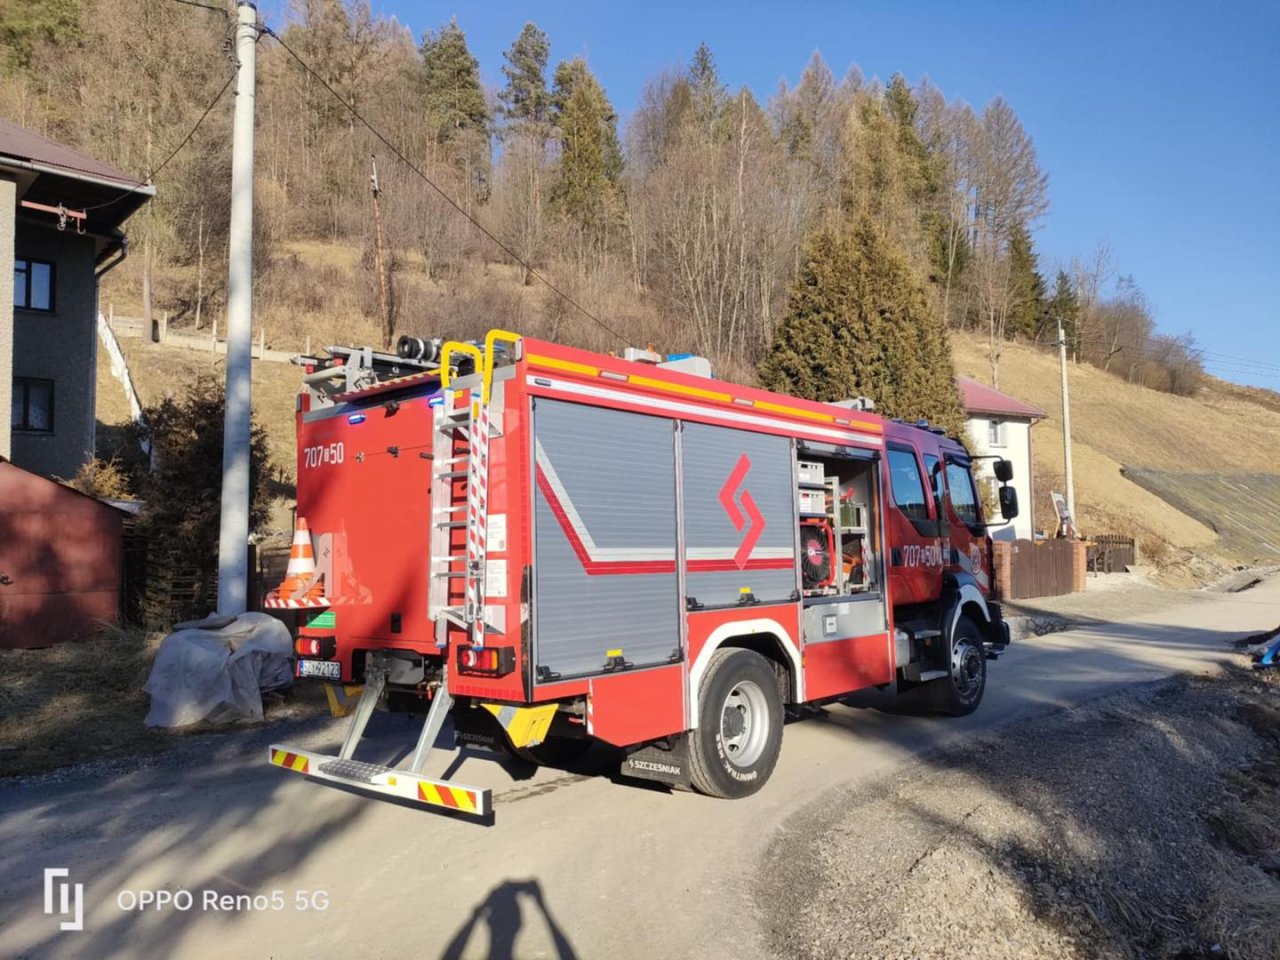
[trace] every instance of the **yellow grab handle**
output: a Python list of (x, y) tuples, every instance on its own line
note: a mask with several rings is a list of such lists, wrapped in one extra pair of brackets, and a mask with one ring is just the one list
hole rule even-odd
[(479, 348), (472, 344), (458, 341), (448, 341), (443, 345), (441, 353), (441, 388), (448, 390), (452, 376), (451, 359), (452, 354), (456, 352), (466, 353), (474, 357), (477, 372), (485, 370), (484, 358)]
[(483, 380), (483, 402), (488, 403), (490, 399), (494, 361), (494, 346), (496, 342), (501, 341), (517, 344), (521, 339), (520, 335), (509, 331), (498, 329), (492, 329), (487, 334), (485, 340)]

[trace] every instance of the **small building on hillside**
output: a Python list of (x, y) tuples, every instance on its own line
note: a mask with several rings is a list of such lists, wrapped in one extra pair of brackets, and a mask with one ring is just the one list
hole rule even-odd
[[(1013, 464), (1014, 478), (1011, 484), (1017, 490), (1021, 514), (1011, 523), (991, 528), (993, 539), (1031, 539), (1036, 528), (1033, 489), (1032, 425), (1046, 416), (1044, 412), (1016, 398), (987, 386), (969, 377), (957, 376), (957, 384), (966, 413), (971, 452), (977, 457), (1001, 456)], [(975, 476), (982, 486), (994, 485), (993, 459), (975, 460)]]
[(95, 378), (99, 279), (126, 256), (126, 242), (120, 226), (154, 194), (154, 188), (98, 160), (0, 119), (0, 276), (13, 275), (13, 285), (0, 284), (0, 397), (11, 397), (10, 418), (0, 421), (0, 456), (35, 474), (71, 478), (93, 453), (95, 438)]

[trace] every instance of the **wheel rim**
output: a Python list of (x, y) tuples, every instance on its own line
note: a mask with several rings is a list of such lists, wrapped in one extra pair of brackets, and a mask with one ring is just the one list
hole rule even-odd
[(726, 758), (736, 767), (743, 768), (752, 766), (763, 754), (769, 733), (768, 702), (763, 690), (754, 682), (744, 680), (736, 684), (726, 696), (721, 715), (721, 736)]
[(966, 699), (976, 694), (982, 683), (983, 659), (981, 650), (974, 644), (962, 639), (956, 642), (953, 648), (952, 659), (952, 675), (958, 693)]

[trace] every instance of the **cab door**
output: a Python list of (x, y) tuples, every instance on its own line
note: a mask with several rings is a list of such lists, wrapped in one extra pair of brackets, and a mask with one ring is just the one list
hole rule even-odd
[(986, 531), (981, 504), (972, 474), (970, 459), (947, 452), (944, 456), (944, 469), (948, 491), (948, 521), (950, 544), (946, 560), (948, 569), (959, 573), (972, 575), (984, 594), (989, 591), (991, 583), (988, 552), (986, 548)]
[(887, 448), (885, 462), (888, 489), (887, 530), (889, 537), (889, 577), (892, 603), (896, 605), (927, 602), (940, 595), (943, 558), (937, 501), (926, 481), (926, 474), (916, 448), (908, 444), (891, 442)]

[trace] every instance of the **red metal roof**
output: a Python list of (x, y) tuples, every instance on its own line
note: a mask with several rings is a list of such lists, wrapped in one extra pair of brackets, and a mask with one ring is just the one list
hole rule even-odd
[(142, 181), (86, 154), (51, 140), (4, 119), (0, 117), (0, 158), (7, 157), (64, 170), (71, 175), (80, 175), (116, 182), (128, 187), (138, 186)]
[(987, 386), (974, 379), (964, 376), (956, 376), (957, 384), (965, 410), (972, 414), (991, 414), (1032, 419), (1041, 419), (1046, 417), (1046, 413), (1016, 398)]

